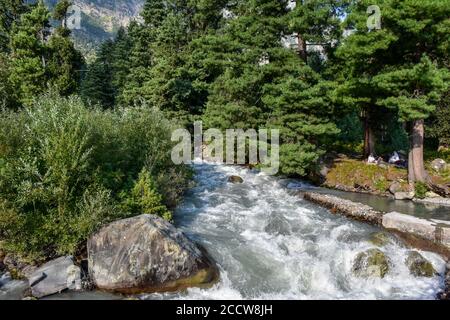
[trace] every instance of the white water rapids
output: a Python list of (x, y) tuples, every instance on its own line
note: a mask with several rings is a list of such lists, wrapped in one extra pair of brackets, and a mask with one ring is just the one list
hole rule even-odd
[[(431, 278), (417, 278), (411, 275), (404, 263), (408, 249), (399, 242), (394, 241), (382, 249), (392, 262), (389, 273), (382, 279), (375, 278), (363, 279), (353, 276), (351, 269), (354, 258), (359, 252), (375, 247), (368, 240), (371, 234), (380, 229), (331, 214), (326, 210), (304, 201), (287, 188), (282, 180), (243, 168), (206, 163), (195, 166), (197, 184), (189, 193), (175, 215), (176, 224), (189, 236), (203, 245), (219, 265), (221, 272), (221, 281), (210, 289), (194, 288), (180, 294), (154, 294), (146, 296), (147, 299), (434, 299), (438, 291), (444, 287), (442, 276)], [(431, 261), (441, 276), (445, 268), (445, 264), (441, 256), (428, 252), (420, 252)], [(240, 175), (244, 180), (243, 184), (227, 183), (227, 177), (231, 175)]]

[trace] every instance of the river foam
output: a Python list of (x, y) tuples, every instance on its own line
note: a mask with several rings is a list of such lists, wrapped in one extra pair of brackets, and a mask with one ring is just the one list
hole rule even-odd
[[(189, 236), (203, 245), (217, 262), (221, 271), (221, 281), (209, 290), (194, 288), (179, 294), (156, 294), (144, 296), (149, 299), (434, 299), (437, 293), (444, 285), (442, 276), (431, 278), (417, 278), (409, 274), (404, 262), (408, 249), (396, 240), (382, 248), (392, 262), (391, 271), (382, 279), (363, 279), (355, 277), (351, 271), (354, 258), (360, 252), (374, 247), (368, 240), (371, 234), (380, 229), (331, 214), (324, 209), (306, 202), (293, 194), (282, 180), (240, 167), (207, 163), (195, 165), (197, 185), (189, 193), (175, 214), (176, 224)], [(442, 275), (446, 264), (441, 257), (429, 252), (420, 252), (432, 262), (436, 270)], [(231, 175), (240, 175), (244, 180), (243, 184), (227, 183), (227, 177)]]

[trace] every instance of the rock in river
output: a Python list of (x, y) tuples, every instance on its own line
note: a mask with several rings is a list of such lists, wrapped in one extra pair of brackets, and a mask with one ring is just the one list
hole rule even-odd
[(234, 184), (242, 184), (244, 181), (242, 177), (233, 175), (228, 178), (228, 182), (230, 182)]
[(89, 272), (93, 282), (99, 289), (125, 293), (159, 292), (179, 290), (194, 286), (207, 286), (213, 284), (218, 278), (218, 272), (217, 268), (204, 251), (191, 241), (180, 231), (168, 222), (154, 215), (142, 215), (111, 223), (92, 236), (88, 241), (88, 258)]
[(415, 194), (414, 192), (397, 192), (394, 194), (395, 200), (412, 200), (414, 198)]
[(388, 258), (386, 256), (381, 250), (377, 249), (370, 249), (366, 251), (359, 253), (356, 257), (353, 267), (353, 272), (356, 276), (365, 278), (370, 277), (378, 277), (382, 278), (386, 275), (389, 270), (390, 263)]
[(434, 277), (437, 273), (432, 264), (426, 259), (417, 251), (409, 251), (405, 263), (409, 269), (411, 274), (417, 277)]
[(81, 290), (81, 272), (78, 266), (74, 265), (73, 258), (69, 256), (64, 257), (60, 257), (45, 264), (34, 271), (29, 278), (29, 282), (31, 287), (33, 297), (40, 298), (57, 293), (58, 293), (67, 289), (72, 290)]

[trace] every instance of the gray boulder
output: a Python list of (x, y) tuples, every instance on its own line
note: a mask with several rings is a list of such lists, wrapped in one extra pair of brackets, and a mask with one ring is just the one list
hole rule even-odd
[(390, 185), (389, 189), (390, 193), (394, 195), (401, 190), (401, 186), (400, 182), (396, 181), (395, 181)]
[(3, 283), (0, 287), (0, 300), (20, 300), (24, 298), (29, 292), (29, 285), (28, 281), (24, 280), (13, 280), (9, 279), (8, 281), (4, 281), (7, 280), (5, 278)]
[(446, 168), (446, 162), (442, 159), (438, 159), (440, 158), (436, 159), (431, 162), (431, 166), (433, 169), (434, 170), (438, 172), (444, 171)]
[(88, 260), (89, 272), (91, 279), (96, 286), (103, 290), (132, 294), (136, 293), (174, 291), (194, 286), (209, 286), (216, 282), (219, 274), (215, 265), (209, 258), (206, 253), (171, 224), (155, 215), (142, 215), (114, 222), (103, 228), (91, 237), (88, 241)]
[(66, 256), (51, 261), (38, 268), (30, 275), (29, 280), (33, 296), (39, 298), (61, 292), (65, 290), (81, 290), (81, 272), (79, 267), (75, 265), (72, 257)]
[(390, 268), (390, 261), (382, 251), (374, 248), (358, 254), (355, 259), (352, 270), (355, 276), (360, 277), (366, 278), (371, 277), (377, 277), (382, 278), (386, 275)]
[(29, 292), (29, 286), (28, 281), (22, 280), (13, 280), (9, 272), (4, 273), (0, 275), (0, 300), (20, 300), (24, 298)]
[(409, 269), (411, 274), (417, 277), (434, 277), (437, 273), (432, 264), (426, 259), (417, 251), (409, 251), (405, 263)]
[(396, 192), (394, 195), (395, 199), (398, 200), (412, 200), (414, 198), (415, 194), (414, 192)]

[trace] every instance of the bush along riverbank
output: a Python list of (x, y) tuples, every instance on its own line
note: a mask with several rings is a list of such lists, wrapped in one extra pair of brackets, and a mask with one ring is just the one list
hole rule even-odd
[(385, 163), (375, 164), (368, 164), (367, 162), (356, 159), (350, 158), (342, 154), (328, 154), (322, 158), (314, 171), (308, 176), (314, 183), (328, 188), (351, 192), (366, 193), (394, 198), (397, 200), (411, 200), (450, 206), (450, 200), (445, 193), (450, 192), (450, 180), (448, 173), (450, 170), (450, 165), (444, 159), (437, 159), (427, 162), (428, 171), (431, 179), (435, 185), (439, 187), (440, 191), (444, 191), (443, 197), (433, 191), (427, 185), (420, 183), (415, 184), (414, 190), (411, 189), (408, 183), (408, 174), (406, 169)]
[(150, 108), (119, 108), (115, 110), (108, 110), (87, 106), (77, 97), (62, 98), (51, 93), (38, 98), (30, 108), (14, 111), (4, 111), (0, 113), (0, 240), (1, 250), (16, 260), (28, 263), (41, 263), (58, 256), (65, 255), (83, 256), (87, 237), (108, 222), (145, 213), (156, 215), (170, 221), (172, 217), (170, 210), (175, 207), (191, 180), (191, 171), (188, 167), (174, 165), (170, 157), (172, 148), (171, 133), (175, 125), (165, 118), (160, 111)]

